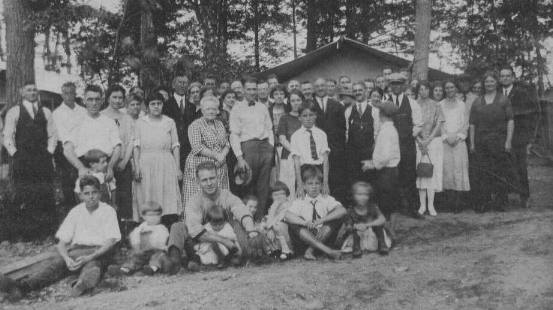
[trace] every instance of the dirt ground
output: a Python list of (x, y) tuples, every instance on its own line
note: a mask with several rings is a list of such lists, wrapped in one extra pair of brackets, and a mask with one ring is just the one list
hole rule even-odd
[(403, 309), (553, 309), (553, 167), (538, 165), (535, 160), (531, 169), (533, 197), (531, 210), (523, 210), (511, 205), (509, 212), (478, 214), (469, 211), (459, 214), (442, 213), (438, 217), (421, 221), (400, 217), (400, 244), (386, 257), (368, 254), (357, 260), (347, 259), (336, 262), (325, 260), (310, 262), (297, 259), (290, 262), (190, 274), (183, 272), (176, 276), (161, 276), (147, 277), (138, 275), (122, 279), (106, 279), (93, 295), (74, 299), (67, 297), (66, 291), (70, 278), (48, 288), (17, 304), (0, 303), (0, 309)]

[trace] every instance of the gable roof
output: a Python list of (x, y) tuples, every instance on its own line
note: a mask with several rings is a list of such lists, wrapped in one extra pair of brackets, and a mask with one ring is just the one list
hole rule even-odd
[[(387, 63), (391, 63), (396, 66), (401, 67), (409, 67), (412, 61), (371, 47), (361, 42), (342, 36), (337, 40), (316, 49), (294, 60), (277, 66), (254, 75), (259, 78), (265, 78), (271, 74), (276, 74), (279, 78), (279, 80), (286, 81), (292, 78), (299, 72), (303, 71), (319, 62), (339, 50), (349, 48), (358, 50), (372, 57), (380, 59)], [(429, 76), (433, 79), (444, 79), (453, 78), (454, 75), (435, 69), (429, 68)]]

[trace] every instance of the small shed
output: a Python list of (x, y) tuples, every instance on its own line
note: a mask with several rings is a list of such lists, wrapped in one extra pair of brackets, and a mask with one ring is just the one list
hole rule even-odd
[[(323, 46), (296, 59), (267, 70), (258, 74), (254, 75), (259, 78), (265, 78), (271, 74), (276, 74), (281, 83), (285, 83), (292, 79), (301, 81), (306, 80), (312, 80), (319, 77), (331, 77), (337, 79), (342, 75), (347, 75), (354, 81), (363, 80), (367, 78), (373, 79), (382, 74), (382, 70), (388, 67), (395, 71), (411, 66), (411, 61), (373, 48), (361, 42), (344, 37), (342, 37), (336, 41)], [(429, 80), (443, 80), (454, 77), (453, 75), (434, 69), (429, 69)]]

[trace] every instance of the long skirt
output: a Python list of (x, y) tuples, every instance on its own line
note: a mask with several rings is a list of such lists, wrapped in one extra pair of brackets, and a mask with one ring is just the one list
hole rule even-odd
[(469, 172), (468, 155), (466, 143), (461, 141), (454, 146), (452, 146), (443, 141), (443, 190), (470, 191)]
[(141, 206), (146, 202), (151, 201), (159, 203), (162, 207), (163, 215), (174, 214), (181, 214), (183, 210), (178, 182), (176, 163), (173, 156), (169, 150), (165, 151), (154, 151), (142, 152), (140, 158), (140, 166), (142, 177), (137, 189), (138, 205)]
[(437, 137), (432, 140), (428, 146), (428, 156), (422, 156), (422, 153), (419, 147), (417, 145), (417, 163), (424, 162), (429, 162), (433, 164), (433, 173), (432, 177), (428, 178), (423, 178), (417, 177), (416, 183), (418, 189), (430, 189), (436, 192), (441, 192), (443, 187), (443, 152), (444, 146), (441, 137)]

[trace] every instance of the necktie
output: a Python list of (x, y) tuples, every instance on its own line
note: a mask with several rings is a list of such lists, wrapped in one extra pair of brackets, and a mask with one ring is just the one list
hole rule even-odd
[(399, 96), (396, 96), (395, 98), (395, 102), (396, 106), (400, 107), (399, 106)]
[(180, 103), (180, 108), (182, 113), (184, 113), (185, 109), (185, 107), (184, 98), (181, 98)]
[(313, 136), (312, 131), (311, 129), (307, 129), (307, 131), (310, 135), (310, 146), (311, 156), (313, 160), (318, 160), (319, 158), (318, 159), (316, 144)]
[(508, 96), (508, 93), (507, 88), (504, 88), (504, 95), (507, 96)]
[(255, 101), (251, 101), (248, 103), (248, 106), (252, 107), (250, 106), (255, 106)]
[(362, 116), (364, 111), (363, 112), (362, 105), (361, 103), (358, 103), (357, 107), (359, 115)]
[(318, 219), (318, 215), (316, 210), (316, 206), (317, 200), (311, 200), (311, 203), (313, 207), (312, 216), (312, 221), (316, 221)]

